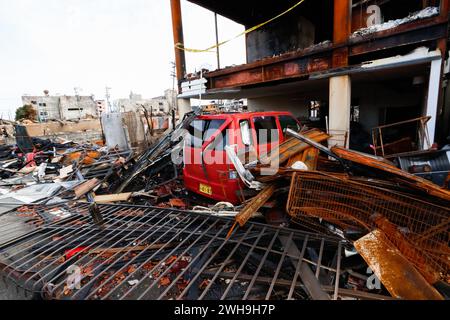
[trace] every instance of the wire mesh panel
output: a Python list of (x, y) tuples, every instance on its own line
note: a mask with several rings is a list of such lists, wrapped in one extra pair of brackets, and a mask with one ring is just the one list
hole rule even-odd
[(322, 219), (336, 226), (345, 231), (357, 231), (368, 232), (376, 228), (382, 230), (393, 244), (430, 280), (435, 281), (439, 280), (449, 281), (450, 252), (449, 245), (450, 206), (441, 206), (392, 190), (374, 186), (342, 177), (318, 173), (297, 173), (293, 176), (291, 190), (288, 203), (288, 213), (299, 222), (304, 222), (312, 228), (324, 228), (317, 220)]
[[(228, 239), (227, 234), (235, 220), (190, 212), (148, 207), (117, 205), (98, 205), (103, 220), (102, 224), (94, 224), (88, 204), (79, 204), (68, 208), (71, 216), (63, 220), (42, 225), (32, 232), (21, 236), (0, 246), (0, 271), (6, 283), (17, 287), (30, 294), (48, 299), (287, 299), (311, 299), (315, 294), (309, 283), (317, 281), (319, 289), (338, 297), (346, 290), (339, 281), (341, 257), (343, 243), (333, 237), (324, 237), (295, 230), (278, 228), (250, 222), (243, 228), (236, 229)], [(308, 281), (303, 281), (305, 266), (317, 275)]]

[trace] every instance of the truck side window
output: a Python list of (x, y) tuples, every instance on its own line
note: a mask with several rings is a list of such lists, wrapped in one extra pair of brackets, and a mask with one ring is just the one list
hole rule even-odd
[(285, 115), (280, 115), (279, 118), (281, 129), (284, 135), (287, 128), (289, 128), (297, 132), (301, 129), (298, 123), (293, 117)]
[(249, 146), (252, 145), (252, 135), (250, 125), (248, 120), (241, 120), (239, 123), (241, 136), (242, 142), (245, 146)]
[(269, 144), (275, 142), (279, 140), (278, 130), (275, 117), (271, 116), (262, 116), (253, 118), (255, 128), (257, 137), (257, 142), (259, 145), (264, 144)]

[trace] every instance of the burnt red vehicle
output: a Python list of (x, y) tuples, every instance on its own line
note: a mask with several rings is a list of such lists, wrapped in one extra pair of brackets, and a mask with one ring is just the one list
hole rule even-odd
[(226, 154), (225, 146), (235, 146), (237, 155), (252, 151), (258, 157), (284, 141), (286, 127), (298, 131), (301, 123), (289, 112), (250, 112), (248, 113), (226, 113), (211, 115), (200, 115), (190, 125), (189, 132), (184, 149), (184, 182), (187, 189), (193, 192), (218, 201), (227, 201), (237, 205), (242, 199), (241, 192), (245, 187)]

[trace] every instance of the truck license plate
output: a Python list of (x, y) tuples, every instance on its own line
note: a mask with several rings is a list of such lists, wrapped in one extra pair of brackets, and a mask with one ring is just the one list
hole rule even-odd
[(203, 184), (200, 184), (199, 189), (200, 192), (205, 194), (212, 195), (212, 190), (211, 186)]

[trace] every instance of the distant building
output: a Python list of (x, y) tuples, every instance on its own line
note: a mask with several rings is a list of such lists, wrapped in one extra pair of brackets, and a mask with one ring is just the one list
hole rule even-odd
[(98, 116), (98, 109), (97, 104), (93, 97), (94, 96), (52, 96), (48, 95), (42, 96), (30, 96), (22, 96), (22, 103), (33, 106), (37, 112), (39, 121), (58, 120), (71, 120), (89, 118), (93, 118)]
[(123, 112), (135, 112), (142, 109), (142, 106), (146, 108), (148, 112), (152, 112), (153, 114), (158, 115), (168, 114), (173, 107), (174, 107), (175, 95), (174, 91), (170, 90), (166, 90), (163, 97), (161, 96), (149, 99), (143, 99), (141, 95), (131, 92), (128, 99), (119, 99), (114, 101), (114, 105), (116, 106), (116, 110)]

